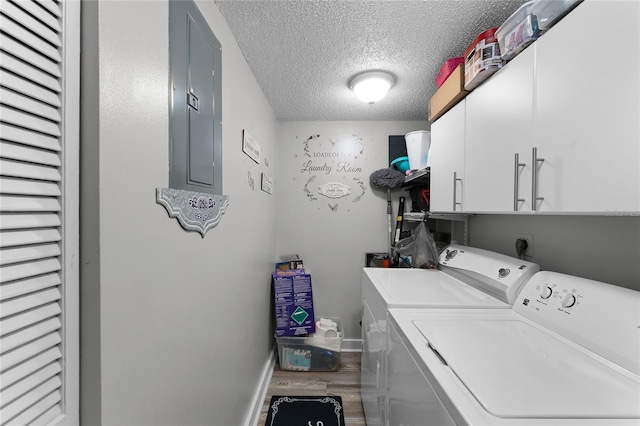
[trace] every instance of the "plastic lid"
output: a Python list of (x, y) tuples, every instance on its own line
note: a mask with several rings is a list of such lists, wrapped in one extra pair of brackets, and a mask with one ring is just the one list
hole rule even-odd
[(478, 35), (468, 47), (465, 52), (464, 57), (466, 58), (472, 50), (474, 50), (477, 45), (481, 40), (486, 39), (490, 39), (489, 43), (490, 42), (496, 42), (495, 34), (498, 29), (499, 28), (495, 27), (484, 31)]
[(408, 156), (403, 156), (395, 159), (389, 164), (392, 165), (393, 165), (400, 162), (404, 161), (408, 161)]

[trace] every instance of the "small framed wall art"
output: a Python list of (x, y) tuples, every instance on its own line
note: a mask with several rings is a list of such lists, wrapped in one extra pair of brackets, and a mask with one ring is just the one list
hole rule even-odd
[(266, 174), (262, 172), (261, 187), (262, 191), (263, 191), (270, 194), (272, 193), (273, 183), (272, 179)]
[(254, 161), (259, 164), (260, 162), (260, 145), (250, 136), (246, 130), (243, 130), (243, 138), (242, 149), (244, 153), (248, 156)]

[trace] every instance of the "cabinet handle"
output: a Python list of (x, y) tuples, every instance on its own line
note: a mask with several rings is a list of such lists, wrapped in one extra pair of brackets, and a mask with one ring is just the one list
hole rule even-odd
[(519, 154), (516, 152), (514, 160), (514, 211), (518, 211), (519, 202), (524, 202), (525, 200), (519, 197), (519, 175), (520, 167), (524, 167), (525, 164), (519, 162)]
[(538, 190), (537, 186), (538, 176), (538, 163), (544, 162), (544, 158), (538, 158), (537, 153), (537, 147), (532, 148), (532, 210), (536, 212), (538, 201), (544, 200), (544, 197), (538, 197), (537, 194)]
[(453, 211), (456, 211), (456, 207), (462, 203), (456, 201), (457, 199), (457, 183), (458, 181), (462, 182), (462, 179), (457, 177), (457, 172), (454, 172), (453, 175)]

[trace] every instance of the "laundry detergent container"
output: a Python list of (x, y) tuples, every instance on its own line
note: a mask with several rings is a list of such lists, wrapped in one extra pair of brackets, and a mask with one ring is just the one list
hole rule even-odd
[(407, 155), (409, 160), (409, 168), (412, 170), (418, 170), (425, 169), (427, 166), (428, 155), (430, 146), (430, 131), (421, 130), (419, 131), (414, 131), (406, 134), (405, 137), (407, 151)]

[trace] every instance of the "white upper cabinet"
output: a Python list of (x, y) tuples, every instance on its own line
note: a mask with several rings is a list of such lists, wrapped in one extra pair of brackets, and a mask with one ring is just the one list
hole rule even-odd
[(640, 62), (640, 3), (636, 1), (585, 1), (535, 43), (537, 51), (535, 104), (536, 142), (539, 157), (544, 159), (538, 167), (538, 197), (544, 198), (538, 202), (537, 209), (542, 212), (640, 212)]
[(483, 84), (466, 97), (466, 138), (465, 151), (466, 163), (465, 210), (472, 212), (501, 212), (531, 209), (531, 147), (533, 139), (533, 91), (534, 49), (530, 48), (525, 50)]
[(431, 125), (431, 143), (428, 161), (431, 170), (430, 185), (430, 210), (436, 212), (443, 212), (464, 211), (463, 191), (466, 184), (464, 177), (464, 169), (465, 157), (464, 153), (465, 139), (465, 100), (463, 100)]
[[(466, 213), (500, 212), (627, 215), (640, 213), (640, 1), (607, 1), (585, 0), (539, 39), (466, 97), (464, 114), (453, 109), (432, 124), (432, 154), (431, 187), (432, 211), (452, 211), (452, 170), (458, 170), (458, 177), (463, 177), (462, 194), (456, 194)], [(459, 170), (461, 161), (465, 171)]]

